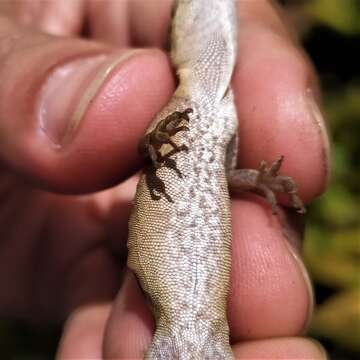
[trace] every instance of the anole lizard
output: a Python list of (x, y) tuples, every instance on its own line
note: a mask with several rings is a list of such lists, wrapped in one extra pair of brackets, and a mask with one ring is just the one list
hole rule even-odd
[(155, 118), (139, 146), (140, 152), (149, 158), (149, 163), (139, 182), (129, 225), (129, 252), (128, 265), (135, 272), (152, 308), (156, 322), (156, 331), (151, 345), (145, 355), (145, 359), (232, 359), (233, 355), (230, 347), (226, 308), (231, 262), (231, 218), (228, 186), (239, 189), (249, 188), (264, 194), (275, 212), (276, 206), (274, 191), (287, 193), (293, 205), (300, 212), (305, 212), (302, 203), (296, 194), (296, 185), (291, 178), (278, 175), (282, 157), (269, 168), (264, 161), (258, 170), (246, 169), (236, 170), (237, 120), (231, 85), (231, 79), (235, 65), (237, 46), (236, 32), (238, 27), (237, 19), (236, 0), (177, 0), (172, 22), (171, 41), (171, 57), (180, 83), (169, 103)]

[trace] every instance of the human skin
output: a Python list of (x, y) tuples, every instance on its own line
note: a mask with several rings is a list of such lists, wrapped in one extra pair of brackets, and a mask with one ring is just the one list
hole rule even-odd
[[(138, 142), (153, 117), (169, 100), (175, 88), (175, 79), (164, 48), (169, 21), (171, 0), (138, 1), (0, 1), (0, 223), (1, 228), (0, 277), (0, 312), (1, 316), (22, 318), (36, 324), (61, 321), (65, 323), (57, 358), (138, 358), (149, 345), (155, 324), (133, 276), (126, 269), (127, 220), (136, 183), (136, 173), (143, 163), (136, 150)], [(277, 7), (265, 0), (240, 2), (239, 56), (233, 82), (240, 124), (239, 167), (256, 168), (261, 160), (273, 161), (281, 154), (285, 156), (282, 172), (296, 179), (302, 199), (307, 203), (325, 190), (329, 171), (329, 150), (324, 121), (319, 110), (319, 91), (313, 69)], [(235, 356), (245, 358), (326, 358), (321, 346), (302, 336), (312, 312), (312, 291), (300, 254), (303, 219), (286, 210), (281, 210), (278, 217), (273, 217), (268, 204), (259, 197), (248, 195), (233, 195), (233, 262), (228, 312)], [(81, 40), (79, 36), (86, 18), (88, 40)]]

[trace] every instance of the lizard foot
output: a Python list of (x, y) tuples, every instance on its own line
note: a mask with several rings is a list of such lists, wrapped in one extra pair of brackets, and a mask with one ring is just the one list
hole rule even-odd
[(160, 150), (162, 146), (167, 144), (172, 147), (172, 151), (167, 155), (168, 157), (180, 151), (188, 151), (187, 145), (177, 145), (172, 139), (178, 132), (189, 131), (189, 127), (180, 123), (184, 121), (188, 124), (190, 120), (189, 115), (194, 112), (191, 108), (187, 108), (182, 112), (176, 111), (160, 121), (152, 131), (144, 136), (141, 140), (138, 147), (140, 154), (151, 159), (155, 167), (159, 168), (161, 165), (161, 158), (163, 158)]
[(305, 208), (301, 200), (297, 194), (298, 190), (296, 183), (291, 177), (279, 175), (278, 173), (283, 161), (284, 157), (282, 156), (268, 167), (266, 161), (262, 161), (260, 164), (259, 170), (249, 169), (239, 169), (231, 170), (228, 175), (230, 188), (234, 191), (240, 191), (249, 190), (263, 195), (271, 205), (273, 214), (277, 214), (277, 203), (275, 195), (276, 192), (287, 194), (293, 207), (300, 213), (305, 213)]
[[(189, 127), (187, 126), (190, 120), (189, 115), (194, 112), (191, 108), (187, 108), (182, 112), (176, 111), (160, 121), (153, 130), (145, 135), (139, 143), (139, 152), (147, 158), (150, 158), (152, 165), (148, 166), (145, 172), (146, 182), (148, 189), (153, 200), (160, 200), (163, 195), (169, 202), (173, 202), (172, 198), (166, 193), (165, 184), (163, 180), (159, 178), (156, 172), (159, 169), (165, 167), (175, 171), (179, 178), (184, 178), (181, 172), (177, 167), (176, 161), (170, 157), (180, 152), (188, 152), (189, 150), (186, 144), (178, 145), (173, 141), (173, 137), (179, 132), (185, 131), (189, 131)], [(167, 154), (163, 155), (161, 149), (163, 145), (170, 145), (172, 148)], [(181, 124), (183, 121), (187, 125)]]

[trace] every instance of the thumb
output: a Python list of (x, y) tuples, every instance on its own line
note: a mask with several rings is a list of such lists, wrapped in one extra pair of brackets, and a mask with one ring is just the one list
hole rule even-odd
[(0, 17), (0, 161), (30, 181), (44, 188), (61, 192), (78, 193), (93, 191), (118, 182), (136, 170), (141, 165), (136, 150), (136, 145), (150, 120), (167, 101), (174, 87), (174, 83), (169, 63), (164, 53), (157, 49), (129, 50), (118, 50), (104, 44), (77, 39), (54, 37), (20, 27), (6, 19)]

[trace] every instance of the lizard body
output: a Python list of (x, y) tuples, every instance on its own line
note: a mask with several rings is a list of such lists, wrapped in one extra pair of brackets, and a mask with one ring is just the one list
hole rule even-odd
[[(135, 272), (152, 308), (156, 322), (156, 331), (151, 345), (145, 355), (145, 359), (232, 359), (226, 313), (226, 300), (228, 292), (231, 263), (231, 219), (227, 175), (232, 173), (238, 184), (256, 188), (259, 172), (239, 170), (235, 173), (237, 120), (230, 81), (235, 64), (236, 52), (236, 32), (237, 26), (235, 0), (178, 0), (172, 22), (171, 57), (179, 79), (179, 86), (169, 103), (154, 119), (140, 145), (141, 151), (152, 160), (139, 181), (129, 224), (128, 265)], [(269, 175), (273, 181), (282, 161), (278, 161), (273, 167), (268, 168), (263, 164), (260, 175)], [(296, 188), (290, 178), (282, 177), (280, 183), (290, 189), (282, 189), (295, 197)]]
[(148, 133), (163, 119), (176, 111), (193, 110), (189, 116), (188, 131), (180, 131), (173, 137), (178, 146), (185, 145), (188, 150), (176, 152), (172, 157), (183, 178), (169, 166), (157, 168), (155, 181), (164, 181), (166, 192), (172, 202), (162, 195), (160, 200), (152, 199), (146, 177), (152, 177), (146, 173), (140, 180), (130, 221), (129, 254), (128, 264), (136, 273), (143, 289), (150, 299), (156, 318), (156, 331), (153, 342), (146, 355), (147, 359), (232, 359), (226, 315), (226, 299), (228, 291), (231, 260), (231, 220), (225, 166), (226, 149), (237, 128), (237, 123), (230, 85), (235, 59), (236, 46), (234, 16), (234, 0), (180, 0), (177, 4), (172, 24), (171, 58), (177, 70), (179, 86), (170, 102), (156, 118)]

